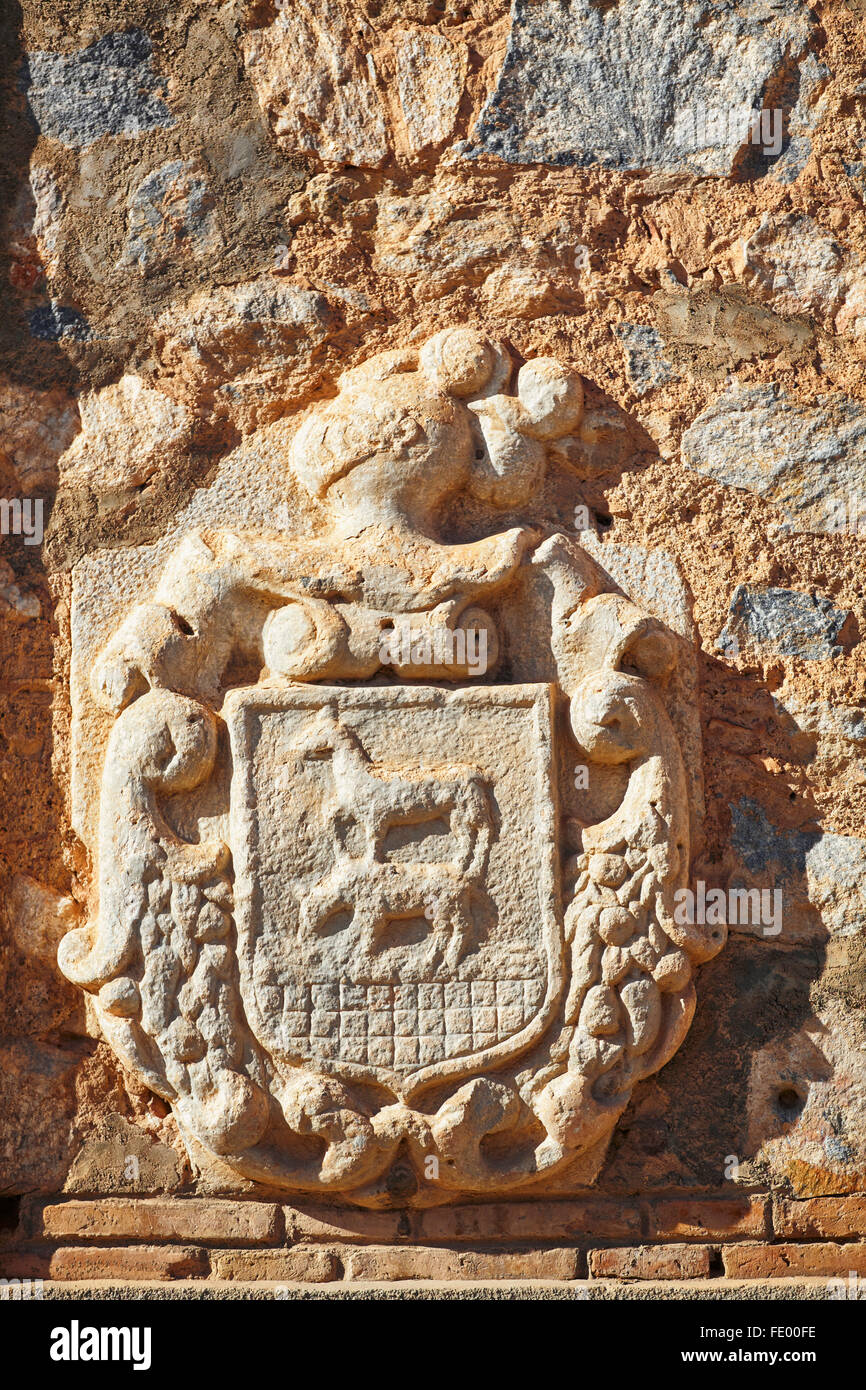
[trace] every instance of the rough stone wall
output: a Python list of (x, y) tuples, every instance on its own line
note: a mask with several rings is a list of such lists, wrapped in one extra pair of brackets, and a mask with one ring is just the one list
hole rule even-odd
[[(3, 20), (5, 130), (0, 341), (0, 494), (44, 504), (44, 536), (3, 535), (0, 566), (2, 919), (0, 967), (0, 1183), (19, 1266), (69, 1278), (185, 1277), (306, 1279), (439, 1277), (760, 1278), (866, 1273), (866, 1062), (863, 1048), (866, 845), (866, 378), (866, 14), (860, 0), (753, 0), (738, 6), (718, 0), (317, 0), (75, 0), (10, 3)], [(686, 750), (706, 811), (693, 852), (692, 877), (713, 887), (782, 890), (782, 930), (733, 924), (726, 951), (701, 969), (696, 1021), (674, 1060), (635, 1091), (590, 1195), (566, 1173), (525, 1203), (406, 1212), (353, 1213), (278, 1206), (255, 1184), (222, 1187), (192, 1162), (169, 1106), (123, 1070), (55, 961), (59, 940), (93, 906), (94, 866), (71, 813), (70, 612), (76, 564), (156, 542), (223, 469), (244, 480), (284, 453), (300, 410), (335, 394), (337, 375), (371, 356), (468, 323), (503, 341), (516, 361), (553, 356), (583, 378), (587, 406), (580, 440), (521, 514), (539, 526), (574, 528), (575, 508), (587, 508), (582, 542), (614, 582), (693, 645), (702, 740)], [(321, 535), (321, 513), (290, 494), (291, 515)], [(745, 107), (768, 116), (757, 140), (731, 115)], [(472, 511), (451, 518), (451, 539), (472, 536)]]

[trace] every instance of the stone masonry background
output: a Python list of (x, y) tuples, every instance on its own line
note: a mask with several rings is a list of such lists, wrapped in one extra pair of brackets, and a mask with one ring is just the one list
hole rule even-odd
[[(2, 19), (4, 131), (0, 255), (0, 495), (45, 501), (42, 545), (10, 533), (0, 539), (0, 1194), (6, 1265), (62, 1277), (372, 1278), (435, 1277), (776, 1278), (866, 1274), (866, 889), (866, 8), (861, 0), (748, 0), (514, 0), (87, 0), (9, 0)], [(552, 355), (582, 374), (587, 391), (586, 450), (533, 503), (532, 518), (561, 526), (588, 507), (590, 552), (697, 647), (706, 816), (691, 875), (713, 886), (781, 887), (786, 907), (780, 935), (734, 927), (727, 950), (700, 971), (696, 1022), (674, 1061), (636, 1091), (592, 1194), (559, 1180), (532, 1202), (425, 1212), (352, 1213), (276, 1205), (265, 1191), (209, 1191), (192, 1172), (168, 1107), (124, 1074), (55, 965), (58, 939), (83, 918), (93, 870), (68, 818), (69, 612), (73, 565), (87, 554), (151, 541), (226, 459), (282, 450), (299, 407), (333, 393), (338, 372), (378, 352), (466, 322), (504, 339), (516, 359)], [(745, 107), (780, 113), (780, 149), (771, 153), (727, 125), (691, 150), (676, 138), (678, 117)]]

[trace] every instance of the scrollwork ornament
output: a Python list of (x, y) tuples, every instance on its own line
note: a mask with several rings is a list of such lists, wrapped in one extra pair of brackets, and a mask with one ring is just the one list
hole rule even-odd
[[(679, 640), (627, 598), (605, 589), (605, 576), (574, 537), (524, 524), (495, 531), (496, 512), (518, 513), (541, 483), (554, 446), (561, 454), (582, 424), (582, 382), (553, 359), (534, 359), (515, 372), (506, 349), (479, 331), (446, 329), (416, 349), (382, 353), (343, 375), (337, 396), (312, 406), (298, 423), (289, 460), (294, 476), (328, 517), (328, 534), (316, 538), (198, 528), (180, 542), (151, 593), (128, 611), (94, 663), (90, 696), (112, 719), (99, 790), (98, 911), (60, 944), (62, 971), (91, 996), (103, 1033), (120, 1058), (172, 1106), (187, 1140), (245, 1178), (290, 1190), (334, 1192), (368, 1205), (386, 1201), (387, 1172), (399, 1155), (426, 1177), (416, 1200), (521, 1190), (585, 1158), (590, 1179), (636, 1084), (667, 1063), (686, 1035), (694, 1008), (693, 970), (723, 945), (723, 930), (677, 923), (673, 895), (688, 883), (692, 806), (671, 704)], [(440, 516), (463, 496), (491, 517), (490, 534), (457, 544), (440, 538)], [(571, 792), (575, 766), (586, 767), (592, 794), (582, 812)], [(256, 675), (238, 686), (238, 663)]]

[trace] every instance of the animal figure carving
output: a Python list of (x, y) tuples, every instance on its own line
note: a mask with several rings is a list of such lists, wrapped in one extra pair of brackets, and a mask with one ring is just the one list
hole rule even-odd
[[(375, 767), (355, 734), (340, 724), (328, 711), (321, 712), (305, 729), (295, 751), (301, 760), (325, 760), (330, 763), (332, 786), (325, 810), (337, 849), (337, 862), (333, 870), (304, 898), (301, 909), (302, 931), (319, 935), (337, 915), (350, 912), (364, 955), (376, 955), (391, 924), (425, 917), (431, 925), (430, 947), (453, 969), (470, 949), (478, 920), (493, 908), (482, 887), (493, 830), (490, 807), (483, 781), (469, 768), (449, 768), (410, 777)], [(447, 822), (456, 850), (450, 862), (428, 860), (394, 861), (387, 858), (386, 841), (391, 829)], [(347, 831), (357, 826), (357, 854), (346, 850)]]

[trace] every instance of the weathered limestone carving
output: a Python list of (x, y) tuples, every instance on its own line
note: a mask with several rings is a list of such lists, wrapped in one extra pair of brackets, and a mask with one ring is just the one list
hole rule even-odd
[(368, 1204), (387, 1200), (387, 1173), (397, 1158), (412, 1164), (422, 1185), (415, 1201), (522, 1188), (584, 1157), (591, 1178), (636, 1083), (665, 1064), (682, 1042), (694, 1009), (693, 967), (721, 949), (723, 930), (675, 923), (672, 901), (689, 876), (690, 797), (668, 701), (678, 639), (622, 595), (602, 592), (602, 573), (573, 537), (517, 526), (462, 545), (445, 543), (436, 531), (445, 504), (464, 494), (512, 514), (542, 481), (549, 448), (580, 428), (581, 382), (552, 359), (531, 360), (516, 373), (501, 346), (469, 329), (441, 331), (420, 348), (382, 353), (342, 377), (338, 396), (311, 409), (293, 439), (291, 469), (332, 518), (326, 538), (199, 529), (178, 545), (152, 595), (129, 612), (92, 669), (91, 690), (116, 719), (107, 745), (100, 800), (98, 914), (60, 944), (62, 970), (91, 994), (102, 1028), (118, 1055), (173, 1106), (184, 1133), (244, 1177), (289, 1189), (328, 1190)]

